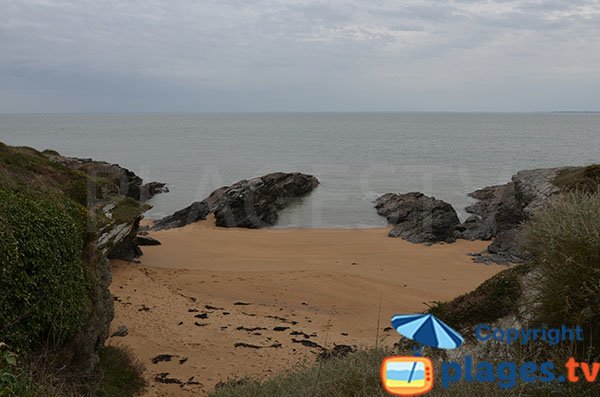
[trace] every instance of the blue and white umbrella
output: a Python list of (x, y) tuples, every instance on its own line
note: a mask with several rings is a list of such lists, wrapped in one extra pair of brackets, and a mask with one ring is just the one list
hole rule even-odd
[(463, 337), (457, 332), (440, 320), (431, 314), (410, 314), (408, 315), (397, 315), (391, 318), (392, 325), (398, 333), (416, 342), (421, 345), (444, 349), (451, 349), (458, 348), (464, 341)]

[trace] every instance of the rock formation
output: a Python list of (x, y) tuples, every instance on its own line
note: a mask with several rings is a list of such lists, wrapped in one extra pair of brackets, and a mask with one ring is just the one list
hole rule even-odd
[(153, 182), (144, 184), (142, 179), (133, 172), (119, 165), (90, 159), (84, 159), (69, 157), (64, 157), (55, 153), (47, 156), (51, 161), (59, 163), (71, 169), (79, 170), (83, 172), (94, 180), (101, 178), (110, 182), (105, 184), (99, 183), (97, 187), (102, 195), (116, 194), (129, 197), (140, 202), (145, 202), (157, 194), (161, 193), (165, 193), (169, 191), (165, 183)]
[(499, 263), (522, 262), (527, 259), (527, 254), (520, 249), (519, 238), (520, 226), (529, 219), (537, 211), (547, 206), (552, 198), (564, 190), (557, 181), (561, 181), (566, 186), (570, 186), (580, 178), (585, 178), (586, 186), (593, 185), (596, 177), (594, 165), (589, 167), (567, 167), (518, 171), (513, 177), (511, 181), (503, 185), (489, 186), (475, 191), (469, 194), (476, 202), (465, 208), (470, 215), (464, 222), (460, 223), (453, 208), (447, 203), (419, 193), (396, 194), (388, 193), (378, 198), (374, 203), (379, 214), (385, 217), (393, 227), (389, 234), (390, 237), (400, 237), (412, 242), (420, 243), (449, 242), (455, 239), (480, 240), (493, 240), (484, 252), (474, 255), (477, 262), (495, 262)]
[(458, 238), (471, 239), (495, 239), (483, 254), (474, 259), (480, 262), (523, 262), (526, 258), (526, 253), (519, 248), (519, 228), (522, 223), (527, 221), (536, 211), (547, 206), (553, 196), (561, 192), (561, 188), (553, 184), (559, 173), (566, 170), (573, 170), (582, 167), (564, 167), (560, 168), (540, 169), (520, 171), (513, 176), (511, 182), (503, 185), (490, 186), (468, 194), (479, 201), (465, 208), (467, 212), (474, 214), (456, 228)]
[(214, 214), (217, 226), (226, 227), (258, 228), (275, 225), (279, 212), (293, 201), (307, 194), (316, 188), (320, 182), (313, 176), (301, 173), (273, 173), (248, 180), (242, 180), (230, 186), (222, 187), (214, 191), (205, 199), (160, 220), (155, 222), (154, 229), (158, 230), (182, 226), (202, 220), (210, 213)]
[(419, 243), (451, 242), (455, 241), (454, 229), (460, 222), (454, 209), (450, 204), (418, 192), (412, 192), (404, 194), (388, 193), (381, 196), (375, 201), (375, 207), (379, 215), (386, 217), (389, 224), (394, 226), (389, 233), (389, 237), (400, 237), (410, 242)]

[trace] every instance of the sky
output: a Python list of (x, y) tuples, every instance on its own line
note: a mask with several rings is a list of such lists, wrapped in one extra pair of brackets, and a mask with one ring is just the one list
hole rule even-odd
[(223, 0), (0, 0), (0, 113), (203, 112), (336, 111), (600, 111), (600, 0), (577, 1), (539, 0), (466, 1), (395, 1), (329, 0), (325, 1)]

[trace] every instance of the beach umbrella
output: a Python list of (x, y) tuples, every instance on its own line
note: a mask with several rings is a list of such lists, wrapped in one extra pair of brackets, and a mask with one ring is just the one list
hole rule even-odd
[[(402, 335), (416, 342), (420, 345), (412, 351), (415, 356), (420, 356), (423, 346), (427, 346), (444, 349), (453, 349), (459, 347), (464, 341), (463, 337), (457, 332), (440, 320), (431, 314), (410, 314), (408, 315), (397, 315), (392, 317), (391, 322), (396, 331)], [(408, 382), (412, 381), (413, 375), (416, 368), (416, 362), (414, 362), (410, 371)]]
[(431, 314), (411, 314), (407, 315), (397, 315), (392, 317), (391, 322), (396, 331), (402, 335), (416, 342), (420, 345), (443, 349), (451, 349), (458, 348), (464, 341), (463, 337), (457, 332), (440, 320)]

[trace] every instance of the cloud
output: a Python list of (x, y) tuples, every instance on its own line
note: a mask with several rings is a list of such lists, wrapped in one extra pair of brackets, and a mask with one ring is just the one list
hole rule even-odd
[(417, 1), (387, 2), (339, 1), (211, 0), (199, 2), (190, 0), (110, 0), (99, 2), (88, 0), (7, 0), (0, 20), (0, 112), (63, 111), (98, 111), (379, 110), (547, 110), (580, 107), (600, 109), (600, 98), (589, 93), (600, 88), (600, 1), (580, 1), (535, 0), (503, 1)]

